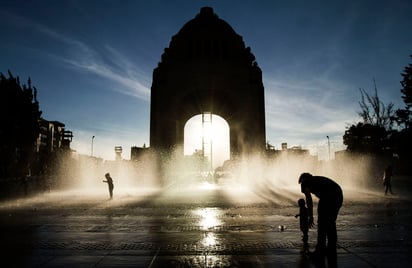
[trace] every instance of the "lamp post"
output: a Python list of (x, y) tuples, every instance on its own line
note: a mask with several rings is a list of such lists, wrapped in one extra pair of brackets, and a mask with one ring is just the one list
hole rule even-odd
[(330, 141), (329, 136), (326, 136), (328, 140), (328, 159), (330, 162)]
[(93, 157), (93, 142), (95, 137), (93, 134), (91, 141), (91, 157)]

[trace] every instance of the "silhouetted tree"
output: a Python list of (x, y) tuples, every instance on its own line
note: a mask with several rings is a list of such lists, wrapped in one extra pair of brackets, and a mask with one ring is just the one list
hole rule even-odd
[[(400, 74), (403, 78), (400, 82), (402, 86), (401, 91), (403, 100), (405, 104), (405, 109), (397, 109), (395, 118), (397, 122), (401, 129), (395, 133), (391, 138), (391, 141), (396, 153), (398, 154), (400, 162), (405, 172), (412, 173), (412, 168), (410, 164), (412, 157), (412, 127), (411, 129), (412, 121), (412, 64), (410, 64), (405, 67), (403, 73)], [(412, 58), (412, 55), (409, 56)]]
[(31, 85), (30, 77), (28, 80), (28, 85), (21, 85), (18, 77), (14, 77), (8, 70), (8, 78), (2, 73), (0, 73), (0, 147), (1, 151), (0, 158), (0, 178), (15, 177), (21, 176), (27, 174), (35, 148), (35, 142), (39, 134), (39, 121), (41, 113), (37, 99), (37, 89)]
[[(398, 124), (398, 125), (402, 126), (406, 129), (410, 129), (412, 122), (412, 64), (409, 64), (409, 65), (405, 67), (403, 73), (400, 75), (404, 78), (400, 82), (402, 86), (401, 90), (402, 96), (402, 98), (405, 104), (405, 108), (403, 109), (398, 109), (396, 112), (396, 120)], [(412, 58), (412, 55), (409, 56)]]
[[(401, 91), (405, 105), (405, 109), (399, 109), (394, 112), (392, 102), (385, 106), (380, 100), (377, 91), (376, 84), (374, 80), (375, 95), (370, 97), (364, 89), (360, 89), (361, 95), (361, 100), (359, 103), (362, 110), (358, 114), (362, 117), (363, 121), (352, 125), (346, 130), (343, 138), (343, 142), (347, 147), (347, 151), (352, 152), (370, 153), (379, 154), (385, 153), (384, 157), (390, 157), (397, 156), (398, 167), (401, 172), (412, 173), (412, 169), (410, 162), (412, 155), (412, 130), (411, 126), (412, 114), (412, 64), (409, 64), (401, 74), (403, 78), (401, 82), (402, 87)], [(401, 128), (396, 130), (392, 128), (394, 121)]]
[(383, 128), (388, 131), (392, 129), (392, 124), (393, 126), (395, 112), (393, 107), (395, 106), (391, 102), (386, 106), (380, 99), (378, 95), (377, 88), (375, 80), (374, 81), (374, 95), (370, 96), (364, 89), (360, 88), (361, 96), (361, 100), (359, 103), (362, 110), (358, 113), (362, 118), (364, 124), (369, 124), (373, 126), (377, 126)]
[(370, 96), (365, 89), (360, 88), (361, 100), (359, 103), (361, 110), (358, 114), (360, 115), (363, 121), (352, 125), (345, 131), (343, 138), (343, 142), (347, 147), (347, 151), (354, 152), (379, 154), (391, 149), (390, 148), (390, 138), (391, 136), (393, 123), (395, 119), (395, 115), (392, 102), (386, 105), (380, 100), (375, 80), (374, 81), (374, 95)]
[(383, 127), (375, 125), (367, 124), (360, 122), (356, 125), (351, 125), (345, 132), (343, 138), (343, 142), (347, 147), (347, 151), (351, 152), (360, 153), (373, 153), (378, 154), (384, 152), (386, 147), (387, 141), (387, 131)]

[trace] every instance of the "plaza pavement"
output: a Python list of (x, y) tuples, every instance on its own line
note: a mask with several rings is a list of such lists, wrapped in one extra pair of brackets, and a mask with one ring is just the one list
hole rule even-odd
[[(161, 190), (152, 188), (128, 189), (115, 189), (114, 200), (107, 200), (107, 193), (89, 193), (78, 190), (49, 193), (17, 200), (4, 201), (0, 203), (0, 248), (2, 267), (219, 267), (323, 267), (301, 253), (302, 242), (298, 219), (294, 218), (298, 211), (296, 200), (302, 196), (297, 192), (266, 187), (255, 192), (228, 185), (213, 185), (205, 182), (183, 188), (179, 186)], [(337, 221), (338, 233), (337, 267), (412, 267), (412, 245), (411, 241), (412, 213), (409, 189), (400, 189), (396, 196), (385, 196), (381, 193), (367, 192), (358, 193), (352, 197), (349, 190)], [(309, 234), (310, 246), (312, 250), (316, 240), (316, 230), (312, 229)], [(324, 267), (333, 267), (326, 262)]]

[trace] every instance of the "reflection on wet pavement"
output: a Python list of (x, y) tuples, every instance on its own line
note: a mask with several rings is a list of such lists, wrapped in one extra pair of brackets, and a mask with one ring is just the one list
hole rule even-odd
[[(142, 189), (131, 194), (117, 195), (113, 201), (107, 201), (103, 197), (83, 196), (78, 193), (55, 193), (17, 202), (0, 204), (0, 229), (2, 238), (0, 248), (5, 256), (19, 253), (19, 260), (25, 263), (24, 267), (42, 267), (69, 266), (104, 267), (122, 266), (130, 267), (317, 267), (301, 254), (302, 243), (298, 220), (294, 217), (298, 210), (297, 205), (286, 202), (279, 204), (256, 198), (253, 202), (240, 202), (242, 196), (251, 197), (254, 193), (238, 196), (236, 203), (233, 198), (227, 198), (231, 189), (205, 185), (193, 187), (190, 192), (183, 195), (182, 191), (168, 192)], [(412, 245), (411, 199), (401, 196), (384, 198), (375, 195), (354, 199), (347, 199), (338, 218), (338, 267), (404, 267), (410, 263), (409, 253)], [(309, 235), (310, 246), (312, 250), (316, 239), (316, 229), (311, 229)]]

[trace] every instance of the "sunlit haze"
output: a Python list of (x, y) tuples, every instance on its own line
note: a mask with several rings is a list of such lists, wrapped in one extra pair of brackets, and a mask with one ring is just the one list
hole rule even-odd
[[(298, 182), (298, 177), (303, 171), (330, 177), (342, 186), (346, 200), (361, 199), (379, 200), (382, 195), (380, 175), (381, 171), (379, 166), (366, 156), (347, 158), (323, 163), (309, 158), (289, 155), (281, 155), (271, 160), (261, 158), (257, 156), (246, 159), (227, 171), (223, 176), (216, 179), (197, 176), (190, 172), (187, 167), (174, 165), (176, 177), (167, 177), (162, 186), (156, 177), (150, 175), (150, 171), (146, 173), (138, 172), (126, 162), (116, 164), (111, 166), (110, 171), (115, 182), (114, 198), (111, 206), (117, 206), (131, 204), (149, 199), (153, 202), (176, 204), (206, 204), (210, 202), (219, 202), (211, 198), (213, 192), (230, 203), (237, 204), (244, 204), (269, 203), (273, 206), (296, 206), (296, 200), (302, 196)], [(92, 203), (102, 207), (110, 205), (102, 201), (108, 200), (107, 185), (102, 182), (104, 172), (109, 171), (95, 163), (91, 158), (79, 162), (78, 173), (72, 173), (75, 166), (62, 167), (61, 172), (67, 182), (64, 187), (57, 187), (48, 192), (19, 201), (4, 202), (0, 207), (13, 206), (23, 206), (35, 204), (37, 206), (53, 204), (63, 206), (85, 203)], [(215, 209), (205, 208), (200, 208), (195, 212), (202, 217), (200, 224), (205, 229), (218, 224), (219, 218)], [(205, 239), (211, 243), (214, 239), (210, 238)]]
[(229, 126), (223, 118), (217, 115), (204, 114), (202, 121), (202, 115), (198, 115), (191, 118), (185, 125), (184, 142), (184, 155), (191, 155), (197, 151), (205, 151), (205, 156), (209, 156), (212, 155), (213, 167), (221, 166), (225, 160), (230, 159), (229, 140)]

